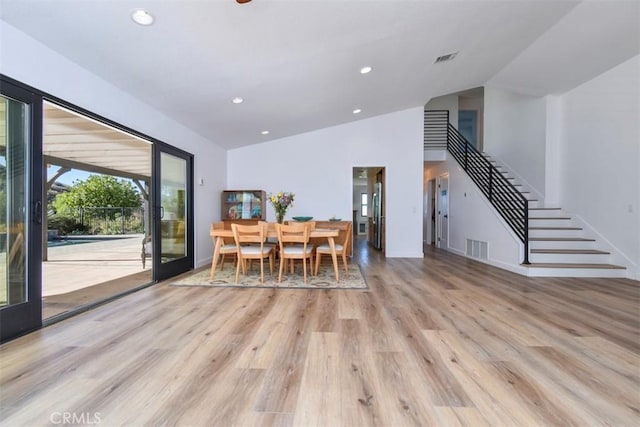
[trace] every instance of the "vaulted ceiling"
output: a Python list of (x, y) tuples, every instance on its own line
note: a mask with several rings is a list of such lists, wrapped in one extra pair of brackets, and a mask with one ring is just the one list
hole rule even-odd
[[(105, 80), (225, 148), (234, 148), (422, 105), (432, 97), (477, 87), (489, 83), (539, 95), (564, 91), (639, 53), (639, 2), (606, 1), (602, 2), (498, 0), (453, 1), (409, 0), (256, 0), (242, 5), (233, 0), (85, 0), (0, 0), (0, 19), (37, 40)], [(144, 8), (156, 18), (154, 24), (146, 27), (134, 23), (130, 15), (135, 8)], [(458, 52), (454, 60), (435, 64), (438, 56)], [(374, 68), (367, 74), (359, 73), (363, 65)], [(232, 104), (234, 97), (243, 97), (244, 103)]]

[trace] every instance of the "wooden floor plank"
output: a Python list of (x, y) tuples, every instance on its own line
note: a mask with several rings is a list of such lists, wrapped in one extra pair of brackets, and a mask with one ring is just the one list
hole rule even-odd
[(380, 404), (381, 392), (375, 379), (376, 374), (372, 358), (373, 352), (369, 346), (368, 334), (362, 332), (369, 327), (365, 322), (354, 319), (345, 319), (340, 322), (340, 348), (341, 362), (339, 367), (340, 389), (341, 421), (342, 425), (348, 425), (357, 426), (382, 425), (383, 418), (382, 409)]
[(336, 297), (338, 300), (337, 315), (338, 319), (362, 319), (362, 313), (359, 302), (362, 297), (361, 292), (357, 292), (345, 292), (339, 293)]
[(428, 399), (424, 397), (424, 389), (430, 386), (429, 378), (420, 375), (416, 365), (405, 352), (378, 352), (373, 354), (374, 364), (377, 375), (380, 405), (382, 407), (383, 425), (421, 426), (437, 424), (435, 416), (429, 409), (433, 407)]
[(287, 332), (283, 339), (272, 364), (267, 370), (264, 383), (254, 409), (260, 412), (294, 412), (299, 391), (311, 333), (310, 326), (313, 321), (313, 315), (317, 306), (318, 293), (308, 290), (295, 291), (297, 298), (295, 311), (291, 315)]
[(460, 426), (637, 425), (640, 420), (640, 282), (621, 279), (528, 278), (429, 247), (424, 259), (385, 258), (356, 239), (352, 262), (359, 263), (370, 289), (356, 290), (243, 289), (171, 286), (168, 280), (14, 340), (0, 346), (0, 426), (55, 425), (57, 414), (66, 413), (84, 417), (84, 425), (99, 418), (100, 425), (253, 426)]
[(449, 332), (423, 331), (425, 337), (430, 345), (448, 367), (448, 370), (467, 392), (472, 402), (467, 408), (477, 408), (484, 418), (494, 425), (515, 425), (519, 426), (534, 425), (531, 415), (519, 408), (514, 411), (517, 406), (513, 401), (511, 394), (505, 384), (496, 377), (485, 360), (479, 359), (473, 356), (474, 349), (468, 346), (466, 342), (455, 333)]
[(327, 426), (332, 425), (339, 425), (341, 421), (341, 406), (342, 398), (340, 388), (340, 375), (339, 371), (340, 361), (340, 339), (338, 333), (324, 332), (313, 332), (310, 338), (303, 376), (295, 412), (294, 424), (306, 426), (313, 425)]

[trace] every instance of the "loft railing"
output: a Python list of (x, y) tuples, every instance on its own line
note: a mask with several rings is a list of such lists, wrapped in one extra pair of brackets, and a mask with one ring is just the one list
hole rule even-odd
[(425, 113), (425, 149), (428, 144), (426, 129), (429, 128), (434, 135), (440, 135), (446, 126), (446, 148), (462, 167), (518, 237), (524, 243), (524, 257), (523, 264), (529, 264), (529, 235), (528, 201), (508, 179), (494, 167), (492, 163), (483, 155), (454, 127), (449, 123), (447, 110), (439, 111), (427, 111)]
[(424, 115), (424, 150), (447, 150), (447, 137), (448, 133), (447, 126), (449, 118), (449, 110), (425, 110)]

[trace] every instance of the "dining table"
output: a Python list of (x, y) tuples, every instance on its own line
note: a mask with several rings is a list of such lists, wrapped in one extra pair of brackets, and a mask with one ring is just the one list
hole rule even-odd
[[(316, 228), (310, 231), (310, 238), (326, 238), (330, 248), (336, 282), (339, 282), (339, 272), (337, 256), (335, 248), (335, 238), (339, 236), (340, 229), (326, 228)], [(220, 257), (220, 251), (224, 243), (224, 239), (233, 239), (233, 233), (231, 229), (223, 228), (225, 229), (210, 229), (210, 236), (215, 240), (213, 258), (211, 268), (210, 280), (213, 280), (219, 257)], [(267, 238), (273, 238), (277, 239), (276, 223), (269, 223), (267, 235)]]

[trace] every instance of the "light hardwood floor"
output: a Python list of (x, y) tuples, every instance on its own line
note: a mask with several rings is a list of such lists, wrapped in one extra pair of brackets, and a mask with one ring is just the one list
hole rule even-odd
[(640, 421), (640, 283), (622, 279), (529, 279), (444, 252), (428, 249), (425, 259), (382, 259), (377, 252), (356, 250), (353, 262), (360, 262), (370, 290), (323, 290), (188, 288), (159, 284), (0, 346), (1, 425), (48, 425), (66, 418), (102, 425), (303, 426), (458, 426), (638, 425)]

